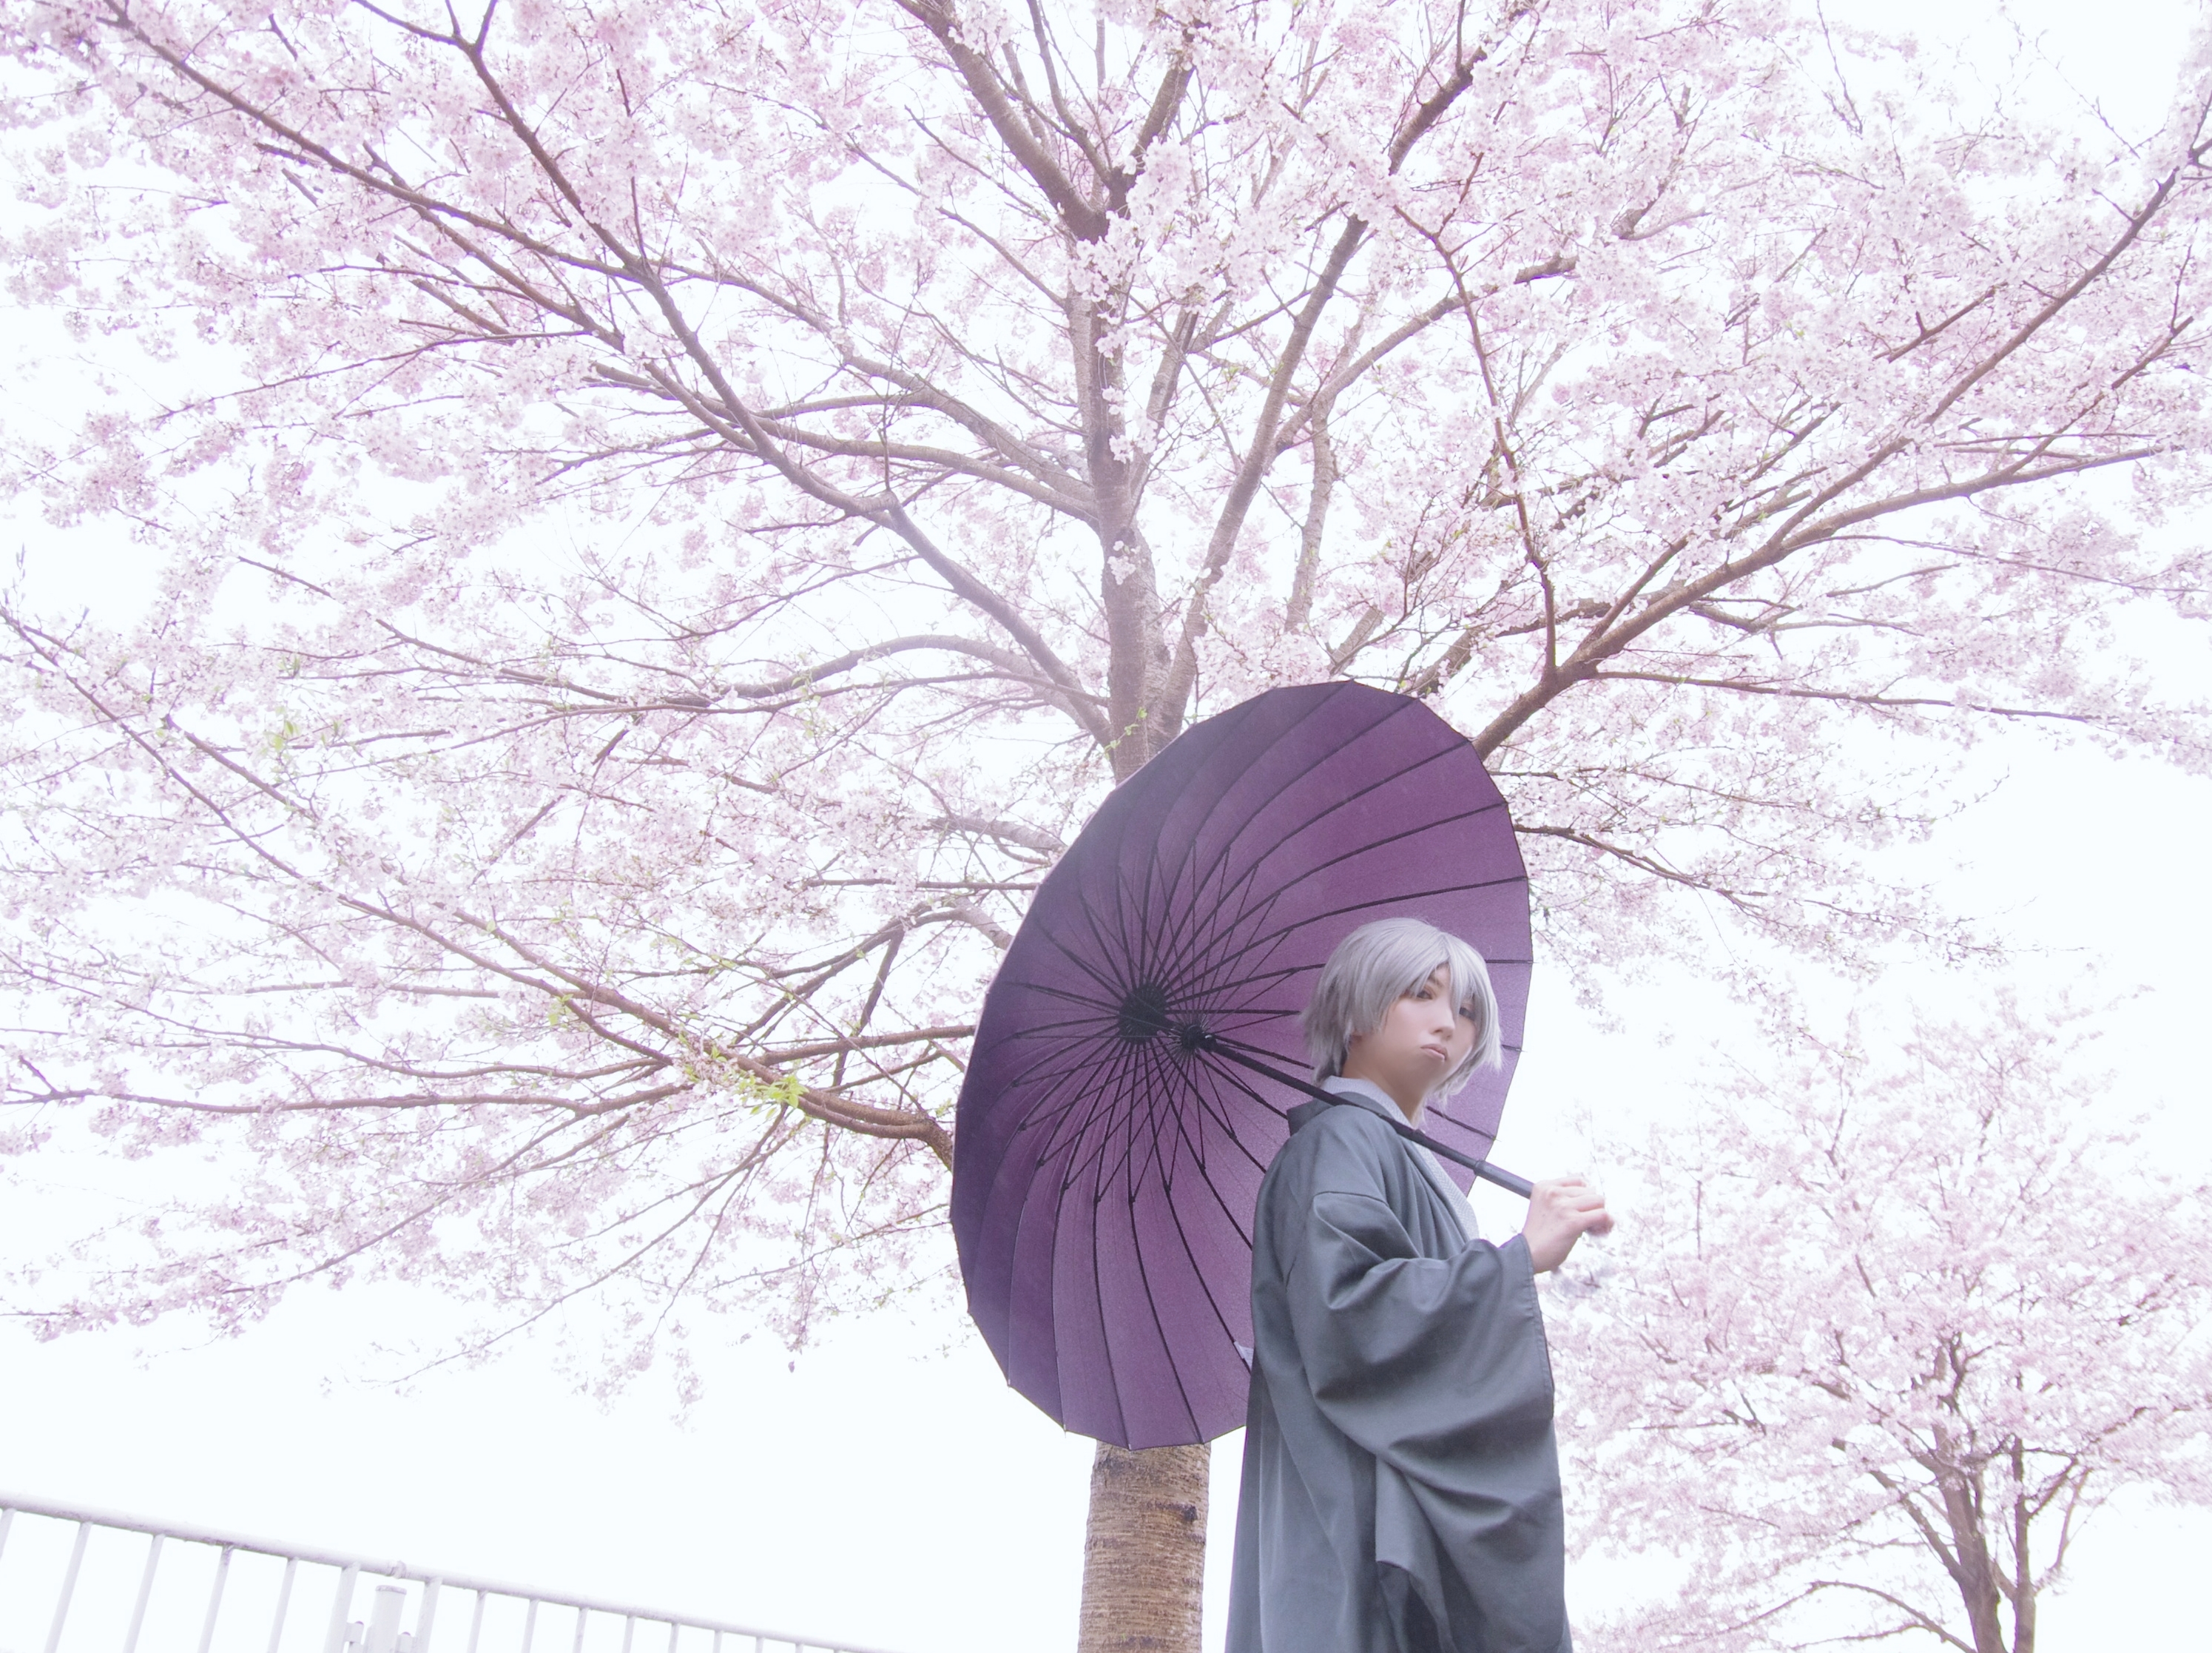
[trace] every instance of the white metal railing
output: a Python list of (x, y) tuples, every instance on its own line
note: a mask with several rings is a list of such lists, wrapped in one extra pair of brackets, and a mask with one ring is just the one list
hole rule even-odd
[[(567, 1653), (870, 1653), (847, 1644), (420, 1568), (179, 1523), (70, 1506), (0, 1492), (0, 1653), (430, 1653), (441, 1607), (456, 1591), (471, 1594), (465, 1644), (452, 1628), (437, 1644), (441, 1653), (560, 1653), (553, 1637), (568, 1632)], [(297, 1589), (318, 1574), (336, 1576), (319, 1647), (311, 1624), (289, 1613)], [(358, 1583), (367, 1574), (377, 1585), (365, 1620), (352, 1618)], [(638, 1638), (640, 1628), (665, 1632), (665, 1647)]]

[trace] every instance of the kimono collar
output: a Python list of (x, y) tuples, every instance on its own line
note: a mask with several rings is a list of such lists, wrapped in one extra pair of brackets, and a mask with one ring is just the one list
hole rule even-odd
[(1423, 1114), (1418, 1114), (1409, 1121), (1401, 1106), (1378, 1086), (1368, 1080), (1346, 1078), (1339, 1075), (1322, 1080), (1320, 1088), (1339, 1096), (1358, 1102), (1396, 1124), (1411, 1124), (1418, 1128)]
[[(1469, 1199), (1452, 1182), (1431, 1152), (1416, 1143), (1407, 1141), (1402, 1144), (1433, 1188), (1444, 1198), (1467, 1238), (1471, 1242), (1480, 1237)], [(1366, 1107), (1395, 1125), (1407, 1123), (1402, 1109), (1379, 1087), (1366, 1080), (1334, 1076), (1321, 1081), (1321, 1088), (1352, 1103)], [(1419, 1116), (1413, 1123), (1418, 1127)]]

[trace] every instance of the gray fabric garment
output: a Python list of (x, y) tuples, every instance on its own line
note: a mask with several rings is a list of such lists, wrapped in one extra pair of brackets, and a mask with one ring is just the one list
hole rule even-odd
[(1292, 1134), (1266, 1175), (1255, 1217), (1253, 1294), (1255, 1356), (1229, 1615), (1227, 1653), (1571, 1653), (1564, 1605), (1564, 1528), (1552, 1415), (1553, 1391), (1529, 1255), (1518, 1237), (1496, 1247), (1467, 1235), (1464, 1196), (1437, 1188), (1441, 1169), (1383, 1122), (1396, 1109), (1360, 1086), (1343, 1105), (1311, 1102), (1291, 1112)]
[[(1400, 1141), (1416, 1161), (1422, 1171), (1458, 1216), (1465, 1237), (1472, 1242), (1480, 1237), (1472, 1203), (1450, 1179), (1433, 1152), (1418, 1144), (1407, 1143), (1401, 1137)], [(1389, 1095), (1370, 1081), (1336, 1076), (1322, 1081), (1320, 1088), (1334, 1094), (1363, 1097), (1379, 1106), (1385, 1117), (1404, 1117)], [(1418, 1117), (1408, 1122), (1419, 1129), (1423, 1121)]]

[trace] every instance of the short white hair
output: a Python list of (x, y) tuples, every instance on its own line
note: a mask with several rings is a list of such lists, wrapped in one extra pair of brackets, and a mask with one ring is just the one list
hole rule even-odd
[(1325, 966), (1301, 1022), (1317, 1083), (1340, 1073), (1352, 1036), (1376, 1032), (1395, 1002), (1427, 981), (1440, 966), (1448, 970), (1453, 1001), (1479, 1025), (1476, 1040), (1469, 1054), (1443, 1079), (1430, 1095), (1440, 1100), (1461, 1088), (1477, 1069), (1502, 1066), (1498, 1007), (1485, 961), (1470, 944), (1418, 918), (1395, 917), (1372, 921), (1354, 930), (1334, 949)]

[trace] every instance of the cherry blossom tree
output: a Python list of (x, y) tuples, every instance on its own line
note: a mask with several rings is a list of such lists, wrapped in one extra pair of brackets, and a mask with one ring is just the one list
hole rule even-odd
[[(1880, 849), (1942, 808), (1944, 765), (1981, 728), (2025, 720), (2201, 763), (2200, 710), (2160, 702), (2125, 645), (2136, 616), (2203, 617), (2203, 562), (2145, 536), (2203, 485), (2207, 52), (2200, 38), (2159, 125), (2054, 131), (1963, 100), (1944, 68), (1764, 0), (1282, 5), (496, 0), (28, 0), (8, 11), (11, 294), (65, 336), (5, 432), (14, 475), (61, 532), (124, 523), (167, 571), (142, 618), (8, 600), (5, 1146), (21, 1155), (78, 1137), (161, 1164), (222, 1148), (232, 1181), (140, 1206), (14, 1301), (47, 1332), (184, 1311), (241, 1326), (301, 1281), (390, 1273), (472, 1296), (491, 1339), (589, 1297), (615, 1331), (592, 1369), (618, 1381), (717, 1310), (764, 1314), (787, 1334), (933, 1273), (964, 1033), (1026, 893), (1098, 797), (1189, 721), (1268, 684), (1350, 674), (1428, 697), (1467, 729), (1512, 799), (1537, 884), (1547, 959), (1579, 975), (1698, 945), (1698, 896), (1759, 934), (1850, 966), (1904, 939), (1954, 950), (1971, 938), (1881, 873)], [(1192, 1457), (1099, 1480), (1180, 1508)]]
[(1568, 1286), (1553, 1319), (1554, 1349), (1584, 1412), (1576, 1430), (1587, 1551), (1674, 1554), (1695, 1583), (1610, 1627), (1607, 1646), (1779, 1650), (1886, 1638), (1971, 1653), (2031, 1653), (2039, 1598), (2063, 1578), (2073, 1540), (2116, 1493), (2212, 1501), (2212, 1208), (2201, 1167), (2180, 1176), (2148, 1164), (2105, 1076), (2084, 1069), (2082, 1018), (2004, 1000), (1978, 1024), (1922, 1024), (1893, 1044), (1855, 1024), (1833, 1043), (1801, 1032), (1770, 1068), (1734, 1072), (1622, 1159), (1638, 1243)]

